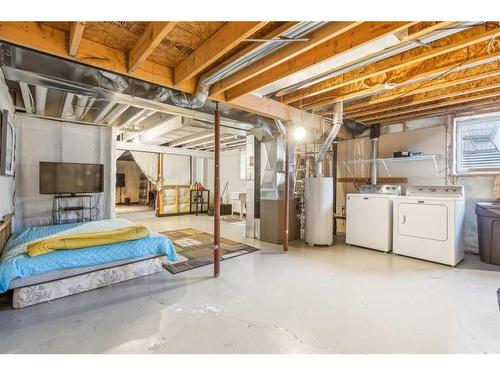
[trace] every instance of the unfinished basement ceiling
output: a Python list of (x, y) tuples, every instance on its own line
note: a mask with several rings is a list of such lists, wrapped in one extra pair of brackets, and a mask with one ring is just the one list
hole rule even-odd
[[(352, 21), (348, 22), (34, 22), (0, 22), (0, 40), (25, 46), (46, 53), (119, 74), (122, 80), (137, 82), (120, 93), (101, 97), (88, 93), (82, 98), (68, 87), (50, 87), (46, 97), (46, 111), (50, 116), (72, 119), (75, 111), (79, 121), (118, 127), (129, 141), (148, 139), (156, 133), (155, 144), (172, 142), (171, 138), (188, 129), (201, 127), (171, 122), (154, 112), (158, 112), (211, 123), (216, 100), (221, 103), (224, 126), (247, 130), (265, 121), (265, 117), (298, 123), (323, 132), (324, 121), (331, 124), (331, 109), (335, 102), (344, 101), (346, 117), (366, 124), (391, 123), (419, 116), (451, 113), (465, 109), (495, 108), (499, 106), (500, 28), (498, 22), (477, 22), (415, 21), (385, 22)], [(173, 108), (172, 102), (154, 103), (148, 90), (154, 86), (177, 90), (187, 103), (194, 97), (203, 104), (198, 110)], [(36, 106), (29, 93), (42, 97), (44, 85), (39, 82), (31, 83), (19, 77), (11, 78), (20, 87), (12, 87), (20, 97), (19, 106), (25, 108), (25, 100)], [(88, 78), (79, 64), (67, 63), (66, 72), (59, 78), (81, 85)], [(59, 73), (52, 68), (21, 59), (26, 70), (50, 77)], [(91, 83), (100, 89), (105, 80), (101, 79)], [(80, 30), (82, 39), (74, 39), (76, 27)], [(58, 88), (64, 95), (51, 91)], [(131, 100), (136, 97), (142, 98), (136, 103)], [(76, 97), (67, 96), (71, 91)]]

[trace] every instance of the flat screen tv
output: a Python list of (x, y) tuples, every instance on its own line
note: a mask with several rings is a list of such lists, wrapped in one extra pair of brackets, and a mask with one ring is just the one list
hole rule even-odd
[(98, 164), (68, 163), (58, 162), (40, 162), (39, 169), (40, 194), (67, 194), (94, 193), (103, 192), (104, 178), (104, 164)]

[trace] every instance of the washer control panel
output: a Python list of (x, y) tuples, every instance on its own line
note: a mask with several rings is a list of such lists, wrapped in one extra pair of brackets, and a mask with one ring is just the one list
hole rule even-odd
[(408, 186), (406, 190), (406, 196), (431, 196), (454, 197), (463, 197), (464, 193), (463, 186)]
[(359, 193), (366, 194), (378, 194), (397, 195), (401, 195), (401, 186), (399, 185), (380, 184), (376, 185), (367, 184), (360, 187), (359, 192)]

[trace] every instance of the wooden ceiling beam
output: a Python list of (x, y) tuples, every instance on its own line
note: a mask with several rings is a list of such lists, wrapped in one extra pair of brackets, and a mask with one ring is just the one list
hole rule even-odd
[(316, 107), (323, 106), (329, 103), (327, 100), (321, 102), (321, 99), (328, 99), (330, 92), (340, 87), (374, 78), (383, 75), (413, 66), (436, 57), (441, 56), (460, 49), (464, 50), (467, 48), (480, 43), (484, 46), (487, 42), (500, 36), (500, 27), (493, 27), (493, 29), (488, 29), (492, 26), (484, 25), (480, 25), (449, 36), (430, 43), (430, 47), (424, 46), (415, 48), (359, 68), (355, 69), (289, 94), (283, 96), (281, 101), (288, 104), (314, 96), (317, 103)]
[(430, 104), (426, 104), (419, 106), (411, 107), (407, 109), (391, 111), (392, 112), (381, 114), (377, 114), (370, 116), (366, 118), (362, 118), (354, 115), (353, 118), (358, 119), (365, 123), (371, 123), (376, 122), (382, 119), (389, 118), (418, 111), (424, 111), (437, 108), (446, 107), (450, 107), (454, 105), (472, 102), (500, 96), (500, 89), (495, 89), (494, 91), (486, 93), (482, 93), (465, 96), (464, 97), (452, 98), (447, 100), (437, 101)]
[[(295, 124), (299, 124), (306, 128), (318, 130), (322, 130), (323, 119), (316, 115), (303, 111), (291, 106), (278, 102), (275, 100), (250, 94), (247, 94), (234, 99), (225, 103), (232, 107), (248, 111), (248, 108), (252, 108), (254, 113)], [(339, 139), (348, 139), (352, 137), (343, 126), (339, 135)]]
[[(368, 100), (363, 101), (361, 105), (357, 102), (345, 107), (351, 112), (362, 111), (361, 115), (375, 112), (379, 109), (370, 109), (371, 106), (407, 96), (453, 86), (460, 84), (482, 79), (489, 78), (500, 75), (500, 61), (495, 61), (486, 64), (448, 74), (442, 78), (436, 77), (425, 80), (420, 79), (413, 83), (414, 80), (410, 77), (407, 82), (396, 88), (389, 89), (385, 92), (371, 96)], [(335, 101), (343, 101), (378, 92), (385, 87), (382, 85), (376, 85), (367, 89), (360, 85), (358, 91), (354, 90), (353, 85), (349, 85), (336, 90), (335, 93)], [(307, 110), (310, 107), (306, 105), (300, 108)], [(327, 111), (326, 114), (331, 114), (331, 111)], [(438, 69), (438, 74), (443, 69)], [(500, 51), (497, 56), (500, 58)], [(433, 76), (437, 73), (433, 71)]]
[[(46, 53), (117, 73), (122, 74), (171, 88), (174, 88), (173, 72), (171, 68), (147, 60), (142, 64), (132, 73), (128, 73), (126, 56), (126, 52), (97, 43), (85, 38), (81, 38), (79, 51), (74, 57), (68, 56), (65, 32), (38, 22), (0, 22), (0, 40), (16, 44)], [(196, 80), (191, 80), (176, 88), (189, 93), (193, 93), (196, 88)]]
[[(262, 42), (252, 42), (234, 55), (229, 58), (225, 60), (209, 71), (203, 74), (202, 78), (210, 76), (216, 73), (230, 64), (236, 61), (242, 57), (250, 53), (258, 48), (262, 46)], [(271, 39), (280, 37), (284, 33), (297, 25), (300, 22), (285, 22), (285, 23), (265, 35), (262, 39)], [(217, 85), (215, 83), (210, 89), (210, 96), (214, 96), (220, 93), (215, 86)]]
[(128, 58), (128, 72), (131, 73), (135, 71), (148, 57), (175, 26), (178, 22), (150, 22), (147, 26), (144, 32), (129, 53)]
[(182, 84), (200, 73), (225, 54), (267, 24), (269, 22), (228, 22), (190, 55), (175, 67), (174, 73), (176, 86)]
[[(500, 88), (500, 78), (494, 77), (491, 79), (485, 79), (458, 85), (450, 89), (446, 88), (420, 94), (413, 95), (394, 102), (386, 102), (374, 112), (378, 114), (397, 109), (404, 108), (435, 101), (459, 96), (469, 94)], [(370, 114), (362, 116), (358, 114), (349, 112), (346, 107), (345, 114), (347, 117), (352, 116), (361, 120), (371, 117)]]
[(293, 58), (281, 63), (262, 73), (233, 87), (226, 91), (226, 98), (228, 101), (251, 92), (268, 85), (285, 77), (291, 75), (318, 64), (335, 56), (366, 44), (372, 41), (390, 34), (395, 33), (415, 24), (415, 22), (364, 22), (359, 25)]
[(68, 52), (69, 56), (73, 57), (77, 55), (79, 48), (81, 40), (82, 39), (85, 26), (86, 22), (71, 22), (70, 27), (69, 35)]
[[(36, 22), (0, 22), (0, 40), (36, 50), (45, 53), (113, 72), (125, 75), (170, 88), (176, 88), (188, 93), (194, 93), (197, 81), (192, 79), (179, 87), (174, 87), (173, 74), (174, 69), (146, 60), (132, 73), (128, 73), (126, 55), (125, 51), (113, 48), (82, 38), (77, 56), (68, 57), (66, 34), (64, 31)], [(282, 119), (286, 121), (298, 120), (313, 121), (305, 112), (272, 100), (246, 96), (241, 98), (235, 103), (226, 103), (227, 105), (253, 113), (257, 113), (272, 118)], [(260, 99), (266, 102), (261, 104)]]
[(275, 52), (265, 56), (261, 59), (214, 84), (211, 89), (212, 94), (225, 91), (274, 67), (284, 62), (293, 58), (298, 55), (307, 51), (330, 39), (347, 31), (362, 23), (360, 22), (332, 22), (322, 27), (313, 31), (307, 35), (308, 41), (294, 42), (289, 43)]
[(500, 96), (487, 99), (473, 103), (469, 103), (465, 108), (463, 104), (456, 105), (451, 107), (450, 106), (439, 109), (432, 109), (427, 111), (415, 110), (414, 112), (389, 118), (368, 122), (367, 125), (380, 124), (391, 124), (428, 117), (449, 114), (453, 113), (457, 115), (478, 113), (484, 109), (488, 112), (492, 111), (496, 111), (500, 109)]
[(403, 30), (395, 35), (403, 42), (408, 41), (417, 41), (422, 38), (436, 31), (456, 26), (460, 26), (462, 24), (461, 22), (447, 21), (424, 21), (418, 23)]

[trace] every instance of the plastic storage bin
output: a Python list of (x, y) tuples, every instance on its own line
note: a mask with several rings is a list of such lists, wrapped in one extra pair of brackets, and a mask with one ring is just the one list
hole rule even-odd
[(476, 203), (475, 210), (477, 216), (478, 228), (479, 256), (482, 262), (491, 264), (500, 265), (500, 202), (481, 202)]

